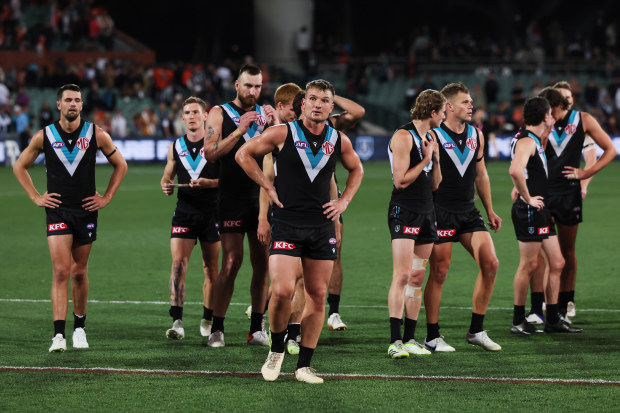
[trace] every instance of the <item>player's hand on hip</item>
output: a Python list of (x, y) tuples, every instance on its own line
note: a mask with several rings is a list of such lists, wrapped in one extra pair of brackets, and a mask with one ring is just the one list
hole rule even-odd
[(337, 200), (331, 200), (327, 203), (323, 205), (324, 213), (329, 220), (335, 221), (346, 209), (349, 203), (341, 198)]
[(41, 195), (32, 200), (37, 206), (42, 207), (53, 208), (57, 208), (63, 202), (58, 199), (61, 195), (57, 193), (48, 193), (47, 191), (42, 195)]
[(254, 111), (249, 111), (251, 112), (247, 112), (240, 117), (238, 128), (239, 132), (243, 135), (247, 132), (252, 122), (253, 122), (257, 119), (259, 115), (258, 113)]
[(103, 208), (109, 204), (110, 199), (103, 197), (97, 192), (95, 195), (83, 199), (83, 203), (82, 205), (85, 210), (90, 211), (95, 211)]
[(281, 208), (283, 208), (284, 207), (282, 203), (280, 201), (278, 197), (276, 189), (273, 186), (267, 190), (267, 192), (270, 198), (271, 202)]
[(544, 206), (543, 197), (539, 196), (535, 196), (531, 197), (528, 203), (531, 206), (537, 209), (537, 210), (541, 210)]

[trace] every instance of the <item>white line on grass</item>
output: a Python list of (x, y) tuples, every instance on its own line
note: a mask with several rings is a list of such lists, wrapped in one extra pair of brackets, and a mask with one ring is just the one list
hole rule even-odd
[[(145, 304), (158, 305), (170, 305), (169, 301), (145, 301), (123, 300), (103, 300), (89, 299), (88, 303), (107, 304), (128, 304), (141, 305)], [(38, 303), (50, 303), (51, 299), (22, 299), (0, 298), (0, 302)], [(386, 309), (388, 306), (376, 305), (340, 305), (340, 307), (349, 308), (372, 309)], [(597, 312), (620, 313), (620, 309), (605, 309), (589, 308), (589, 309), (580, 307), (579, 312)], [(472, 306), (442, 306), (441, 309), (460, 310), (472, 310)], [(503, 311), (513, 310), (513, 307), (489, 307), (488, 310)], [(230, 305), (235, 306), (247, 306), (251, 304), (247, 303), (235, 303), (231, 302)], [(186, 302), (185, 305), (202, 305), (202, 302)]]
[[(521, 378), (499, 377), (453, 376), (433, 376), (419, 375), (415, 376), (399, 375), (389, 375), (341, 374), (325, 373), (320, 376), (338, 379), (378, 379), (424, 381), (451, 381), (474, 382), (494, 382), (518, 384), (523, 383), (557, 384), (570, 385), (605, 385), (620, 386), (620, 381), (614, 381), (599, 379), (566, 379), (544, 378)], [(46, 367), (24, 366), (0, 366), (0, 371), (63, 372), (101, 374), (133, 374), (156, 375), (185, 375), (218, 376), (260, 377), (261, 373), (257, 372), (246, 372), (191, 370), (142, 369), (125, 369), (105, 367), (76, 368), (72, 367)], [(282, 373), (281, 376), (293, 376), (293, 373)]]

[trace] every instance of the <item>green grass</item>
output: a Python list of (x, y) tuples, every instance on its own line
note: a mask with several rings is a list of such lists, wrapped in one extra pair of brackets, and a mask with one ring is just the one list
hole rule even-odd
[[(544, 410), (618, 411), (620, 391), (619, 385), (485, 382), (483, 378), (499, 378), (620, 381), (620, 308), (616, 299), (618, 266), (615, 256), (620, 225), (616, 216), (620, 199), (620, 163), (614, 163), (595, 177), (585, 204), (585, 221), (580, 227), (577, 245), (579, 268), (576, 297), (578, 316), (573, 320), (584, 329), (583, 334), (517, 338), (508, 332), (512, 317), (512, 280), (519, 257), (510, 216), (508, 163), (501, 162), (489, 164), (495, 210), (505, 220), (502, 230), (493, 236), (500, 262), (499, 275), (484, 326), (504, 350), (493, 354), (467, 344), (464, 339), (471, 315), (471, 296), (477, 270), (474, 262), (460, 246), (455, 245), (452, 266), (444, 291), (440, 321), (446, 341), (457, 348), (456, 352), (393, 361), (386, 357), (389, 331), (386, 303), (392, 268), (387, 213), (391, 182), (387, 163), (367, 163), (363, 185), (346, 213), (343, 254), (344, 276), (341, 315), (350, 328), (345, 332), (323, 331), (312, 363), (319, 373), (376, 376), (447, 376), (448, 380), (400, 380), (384, 378), (327, 378), (323, 386), (301, 385), (288, 375), (268, 384), (257, 375), (166, 375), (85, 373), (46, 371), (0, 371), (0, 409), (25, 411), (57, 409), (116, 410), (181, 410), (232, 411), (254, 409), (281, 411), (330, 411), (461, 410), (504, 411), (528, 408)], [(52, 331), (50, 295), (51, 265), (47, 248), (44, 212), (29, 201), (8, 168), (0, 170), (1, 233), (0, 312), (3, 333), (0, 338), (0, 366), (98, 368), (258, 373), (267, 351), (244, 344), (249, 322), (243, 313), (249, 302), (249, 265), (247, 258), (241, 270), (226, 321), (226, 348), (209, 349), (197, 331), (201, 315), (201, 267), (197, 248), (189, 266), (185, 315), (186, 340), (175, 342), (166, 341), (164, 333), (171, 323), (167, 304), (170, 267), (169, 232), (175, 198), (166, 198), (159, 189), (162, 165), (132, 166), (114, 201), (100, 213), (98, 240), (94, 245), (89, 268), (90, 291), (87, 322), (90, 350), (48, 354)], [(38, 189), (45, 187), (44, 168), (34, 167), (31, 172)], [(98, 167), (98, 189), (104, 190), (111, 169)], [(282, 372), (293, 373), (297, 357), (286, 356)], [(416, 338), (423, 340), (425, 333), (423, 310)], [(454, 377), (473, 377), (478, 381), (457, 381)], [(44, 300), (39, 302), (15, 302), (8, 299)], [(135, 301), (139, 303), (113, 303), (109, 301)]]

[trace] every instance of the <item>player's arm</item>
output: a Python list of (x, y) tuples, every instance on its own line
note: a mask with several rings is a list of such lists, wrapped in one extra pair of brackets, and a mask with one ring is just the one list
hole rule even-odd
[(277, 125), (266, 130), (259, 136), (248, 141), (236, 152), (235, 159), (249, 177), (262, 187), (268, 194), (271, 201), (280, 207), (283, 207), (277, 196), (276, 190), (272, 182), (264, 175), (255, 159), (282, 148), (288, 132), (288, 127), (285, 125)]
[(257, 112), (253, 111), (247, 112), (241, 116), (239, 126), (232, 133), (227, 136), (222, 136), (223, 113), (223, 109), (219, 107), (215, 107), (210, 110), (207, 120), (204, 150), (205, 159), (210, 162), (213, 162), (230, 151), (248, 130), (250, 125), (258, 116)]
[(31, 177), (28, 170), (34, 163), (39, 154), (43, 152), (44, 132), (41, 130), (34, 135), (29, 144), (20, 155), (13, 167), (13, 171), (18, 181), (29, 197), (37, 206), (51, 208), (56, 208), (62, 203), (59, 198), (61, 194), (55, 193), (51, 193), (45, 192), (42, 196), (35, 188)]
[(341, 154), (340, 158), (343, 165), (349, 172), (345, 188), (340, 198), (329, 202), (323, 205), (324, 213), (328, 219), (335, 220), (345, 211), (361, 184), (364, 173), (363, 167), (360, 158), (353, 148), (351, 141), (346, 135), (340, 132), (341, 140)]
[[(423, 153), (424, 157), (422, 161), (415, 165), (413, 168), (409, 169), (410, 159), (410, 155), (413, 145), (413, 139), (410, 133), (406, 130), (400, 129), (393, 136), (390, 143), (393, 156), (392, 167), (393, 182), (396, 189), (400, 190), (407, 187), (416, 180), (425, 167), (431, 160), (432, 152), (427, 150)], [(422, 140), (423, 148), (428, 147), (428, 141)]]
[(341, 108), (344, 112), (338, 115), (330, 116), (330, 119), (336, 130), (345, 130), (354, 126), (365, 114), (365, 110), (362, 106), (351, 100), (335, 94), (334, 99), (334, 104)]
[[(583, 155), (585, 162), (584, 170), (588, 170), (597, 160), (596, 151), (596, 145), (593, 140), (593, 139), (586, 135), (586, 141), (584, 142)], [(585, 179), (580, 180), (582, 199), (586, 198), (588, 187), (592, 179), (592, 177)]]
[(617, 152), (610, 137), (602, 128), (593, 116), (585, 112), (582, 112), (582, 120), (585, 132), (590, 135), (595, 142), (603, 151), (603, 155), (586, 170), (579, 169), (569, 166), (565, 166), (563, 172), (564, 176), (569, 179), (588, 179), (597, 173), (616, 157)]
[(431, 175), (432, 180), (431, 183), (431, 190), (435, 192), (438, 188), (442, 180), (441, 168), (440, 163), (440, 158), (437, 139), (434, 133), (430, 133), (431, 141), (433, 146), (432, 159), (433, 163)]
[(487, 214), (489, 227), (496, 232), (501, 228), (502, 221), (500, 217), (496, 215), (493, 209), (490, 185), (490, 181), (486, 167), (484, 157), (484, 149), (485, 141), (482, 132), (478, 130), (480, 141), (480, 146), (477, 153), (479, 155), (476, 161), (476, 171), (475, 186), (479, 197)]
[[(338, 188), (335, 177), (335, 171), (330, 181), (330, 200), (335, 200), (339, 198)], [(340, 247), (342, 239), (342, 225), (339, 219), (337, 219), (333, 222), (335, 222), (336, 236), (337, 242), (337, 246)]]
[[(270, 227), (268, 219), (268, 212), (270, 204), (270, 198), (268, 193), (265, 189), (260, 187), (258, 225), (257, 234), (258, 240), (265, 245), (268, 245), (270, 241)], [(275, 177), (275, 171), (273, 161), (273, 157), (270, 152), (263, 157), (263, 166), (262, 171), (266, 178), (273, 184)]]
[(174, 179), (176, 175), (176, 161), (174, 158), (173, 149), (175, 142), (173, 141), (170, 145), (167, 154), (167, 160), (163, 175), (161, 181), (161, 187), (164, 194), (168, 196), (172, 195), (174, 192), (174, 188), (170, 184), (174, 183)]
[(539, 196), (531, 197), (528, 189), (524, 172), (530, 157), (534, 155), (536, 151), (536, 144), (532, 138), (522, 138), (515, 144), (514, 155), (509, 171), (512, 180), (515, 187), (523, 201), (539, 210), (544, 207), (543, 197)]
[(101, 151), (106, 157), (113, 168), (113, 172), (111, 176), (106, 191), (102, 197), (98, 192), (94, 195), (83, 199), (83, 208), (89, 211), (95, 211), (103, 208), (109, 204), (117, 191), (127, 171), (127, 163), (122, 155), (115, 146), (109, 134), (104, 130), (96, 126), (96, 132), (97, 142)]

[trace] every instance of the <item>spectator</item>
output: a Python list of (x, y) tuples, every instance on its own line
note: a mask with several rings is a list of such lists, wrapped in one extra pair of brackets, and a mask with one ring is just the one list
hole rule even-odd
[(599, 87), (595, 83), (594, 79), (590, 78), (587, 83), (584, 91), (584, 95), (587, 108), (588, 111), (591, 111), (591, 109), (597, 107), (599, 100)]
[(53, 114), (48, 103), (49, 102), (43, 102), (42, 106), (39, 112), (39, 128), (43, 128), (47, 126), (52, 123), (53, 123)]
[(120, 109), (117, 109), (111, 121), (111, 134), (112, 138), (119, 138), (121, 139), (126, 137), (128, 133), (128, 126), (127, 121)]
[(6, 106), (0, 106), (0, 139), (2, 139), (6, 137), (10, 126), (12, 122), (11, 116), (9, 115), (8, 110), (8, 106), (4, 105)]
[(16, 126), (16, 130), (20, 143), (20, 149), (23, 151), (28, 145), (29, 140), (31, 136), (30, 117), (28, 113), (28, 108), (27, 106), (23, 108), (18, 105), (15, 105), (14, 110), (14, 122)]
[(497, 103), (497, 99), (499, 91), (499, 85), (495, 79), (495, 75), (491, 72), (488, 76), (484, 86), (484, 89), (486, 97), (486, 101), (488, 105)]

